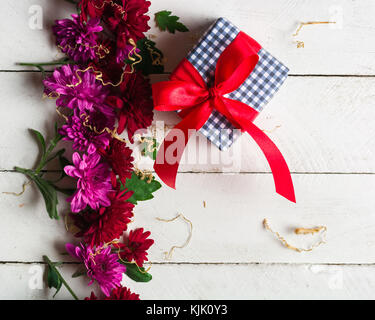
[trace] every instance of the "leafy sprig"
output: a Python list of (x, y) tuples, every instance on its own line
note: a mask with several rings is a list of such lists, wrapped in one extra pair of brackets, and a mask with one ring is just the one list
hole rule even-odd
[(141, 62), (135, 65), (136, 69), (142, 72), (143, 75), (147, 76), (151, 74), (157, 74), (164, 73), (164, 56), (162, 52), (155, 46), (155, 42), (146, 38), (138, 40), (137, 47), (139, 49), (139, 53), (142, 58)]
[(175, 33), (175, 31), (184, 32), (188, 32), (189, 30), (184, 24), (178, 21), (180, 17), (172, 15), (171, 16), (172, 12), (170, 11), (165, 10), (155, 13), (155, 20), (157, 25), (161, 31), (163, 31), (167, 30), (171, 33)]
[[(24, 174), (32, 181), (33, 181), (41, 193), (44, 199), (47, 213), (48, 213), (51, 219), (59, 220), (59, 215), (57, 210), (58, 200), (57, 191), (65, 193), (70, 195), (75, 190), (59, 188), (54, 184), (64, 177), (63, 167), (70, 162), (62, 155), (65, 153), (65, 149), (61, 149), (55, 152), (54, 151), (58, 143), (62, 138), (57, 129), (57, 124), (55, 124), (55, 136), (51, 139), (47, 146), (46, 140), (39, 131), (32, 129), (30, 130), (38, 141), (41, 148), (41, 157), (36, 169), (28, 169), (17, 167), (14, 168), (16, 172)], [(47, 164), (57, 158), (61, 168), (61, 175), (57, 180), (53, 181), (45, 179), (43, 170)]]
[(72, 289), (70, 287), (63, 277), (57, 269), (56, 267), (62, 264), (60, 263), (52, 262), (47, 256), (43, 256), (43, 259), (47, 265), (47, 284), (49, 288), (55, 288), (56, 290), (55, 294), (52, 296), (55, 297), (56, 295), (60, 290), (62, 286), (63, 284), (69, 292), (73, 297), (75, 300), (79, 300), (79, 299)]
[(133, 194), (127, 201), (136, 205), (138, 201), (144, 201), (149, 200), (154, 198), (153, 193), (161, 188), (161, 184), (153, 177), (149, 180), (143, 179), (135, 172), (133, 172), (131, 178), (126, 180), (125, 186), (122, 186), (122, 189), (128, 189), (129, 191), (133, 191)]
[(119, 260), (120, 263), (126, 266), (126, 275), (131, 279), (136, 282), (148, 282), (152, 280), (152, 275), (147, 272), (143, 267), (139, 267), (137, 264), (123, 260)]

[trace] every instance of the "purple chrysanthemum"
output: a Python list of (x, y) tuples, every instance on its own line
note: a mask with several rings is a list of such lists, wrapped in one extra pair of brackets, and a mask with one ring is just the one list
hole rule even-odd
[(86, 23), (81, 22), (78, 15), (72, 15), (72, 19), (68, 19), (56, 20), (56, 23), (53, 27), (53, 32), (56, 37), (56, 45), (73, 60), (79, 63), (85, 63), (90, 60), (94, 60), (99, 51), (99, 47), (97, 43), (97, 33), (102, 31), (104, 29), (99, 25), (100, 19), (95, 18), (90, 20)]
[(107, 194), (113, 189), (110, 180), (110, 166), (106, 163), (99, 163), (101, 158), (99, 154), (95, 153), (95, 148), (89, 145), (88, 154), (84, 154), (81, 159), (80, 153), (73, 153), (73, 162), (74, 166), (66, 166), (64, 169), (65, 173), (70, 176), (78, 179), (77, 184), (77, 189), (73, 196), (68, 198), (67, 201), (71, 202), (71, 210), (75, 213), (85, 209), (88, 204), (92, 209), (97, 210), (100, 206), (107, 207), (111, 204)]
[(100, 246), (95, 248), (87, 247), (81, 243), (79, 247), (69, 243), (66, 246), (67, 252), (73, 257), (83, 262), (87, 270), (87, 274), (91, 279), (89, 286), (95, 281), (97, 281), (102, 291), (106, 296), (110, 296), (111, 290), (121, 286), (122, 276), (125, 271), (126, 273), (126, 267), (118, 262), (118, 255), (115, 253), (111, 253), (111, 246)]
[[(87, 119), (85, 114), (79, 114), (76, 109), (73, 115), (68, 117), (66, 124), (59, 129), (59, 133), (64, 136), (63, 140), (73, 141), (73, 149), (81, 151), (86, 151), (89, 147), (97, 149), (105, 149), (109, 144), (111, 136), (106, 132), (99, 134), (96, 133), (91, 129), (87, 126), (91, 126), (91, 128), (97, 127), (94, 122), (89, 115)], [(87, 120), (87, 125), (84, 124)]]
[(47, 78), (43, 81), (45, 88), (45, 94), (48, 96), (58, 96), (56, 103), (57, 107), (67, 107), (71, 109), (79, 109), (81, 113), (90, 113), (96, 111), (103, 113), (107, 118), (114, 118), (115, 114), (112, 108), (105, 104), (105, 100), (108, 94), (108, 90), (96, 79), (96, 76), (92, 69), (89, 69), (84, 72), (75, 65), (65, 65), (55, 69), (52, 76)]

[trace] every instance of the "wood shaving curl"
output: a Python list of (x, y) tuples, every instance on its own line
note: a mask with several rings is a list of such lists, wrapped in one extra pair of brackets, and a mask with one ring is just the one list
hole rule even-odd
[[(300, 22), (300, 23), (296, 31), (293, 35), (293, 37), (299, 36), (298, 35), (303, 27), (309, 25), (327, 24), (334, 24), (337, 22), (329, 21), (311, 21), (309, 22)], [(297, 43), (297, 48), (304, 48), (304, 42), (302, 41), (295, 41), (296, 45)]]
[(166, 223), (172, 222), (180, 218), (186, 222), (189, 226), (189, 234), (187, 239), (184, 243), (183, 245), (179, 246), (175, 245), (171, 247), (169, 251), (164, 252), (165, 258), (166, 260), (170, 260), (172, 257), (173, 253), (175, 249), (182, 249), (186, 247), (190, 242), (191, 238), (192, 238), (193, 226), (192, 222), (186, 218), (183, 214), (178, 214), (177, 216), (171, 219), (169, 219), (155, 218), (159, 221), (164, 222), (168, 222)]
[(309, 252), (311, 251), (322, 244), (326, 243), (326, 235), (327, 227), (325, 226), (320, 226), (313, 228), (297, 228), (293, 231), (299, 235), (303, 235), (320, 233), (322, 237), (322, 239), (308, 248), (298, 248), (289, 244), (279, 233), (272, 230), (268, 223), (267, 219), (264, 219), (263, 222), (264, 227), (269, 231), (274, 234), (279, 241), (287, 248), (294, 251), (299, 252)]
[(29, 186), (31, 183), (31, 181), (27, 181), (29, 182), (24, 182), (22, 186), (22, 191), (18, 193), (14, 192), (2, 192), (3, 194), (12, 195), (19, 197), (19, 196), (23, 195), (26, 190), (27, 186)]

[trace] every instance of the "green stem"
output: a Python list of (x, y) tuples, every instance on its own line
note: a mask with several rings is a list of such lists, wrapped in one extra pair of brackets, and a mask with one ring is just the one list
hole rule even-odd
[(48, 257), (44, 255), (43, 258), (46, 263), (47, 263), (50, 268), (54, 270), (59, 277), (61, 281), (69, 292), (73, 297), (75, 300), (79, 300), (79, 299), (72, 289), (70, 287), (62, 276), (53, 263)]
[(56, 133), (55, 137), (51, 140), (50, 144), (44, 155), (42, 157), (40, 162), (38, 166), (35, 170), (35, 173), (37, 176), (47, 163), (50, 155), (56, 146), (58, 142), (62, 139), (62, 136), (58, 133)]
[(48, 66), (61, 65), (69, 64), (74, 63), (74, 62), (66, 58), (63, 58), (63, 59), (55, 61), (50, 62), (32, 63), (27, 63), (23, 62), (17, 63), (16, 64), (20, 66), (31, 66), (35, 67), (40, 68), (44, 66)]
[(31, 172), (31, 170), (18, 167), (14, 167), (14, 170), (17, 172), (27, 175)]

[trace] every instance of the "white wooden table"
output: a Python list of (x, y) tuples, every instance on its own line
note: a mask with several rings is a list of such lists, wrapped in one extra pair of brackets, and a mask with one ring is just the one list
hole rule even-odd
[[(167, 9), (178, 15), (192, 32), (173, 35), (159, 32), (154, 28), (149, 32), (167, 57), (167, 71), (171, 71), (178, 61), (184, 56), (207, 26), (220, 16), (226, 17), (256, 39), (290, 68), (291, 74), (283, 87), (258, 118), (255, 124), (268, 132), (288, 161), (296, 188), (297, 205), (290, 203), (275, 193), (271, 174), (264, 158), (254, 142), (244, 135), (239, 143), (242, 153), (240, 171), (223, 174), (224, 166), (219, 164), (185, 164), (181, 166), (176, 191), (164, 187), (155, 194), (155, 199), (137, 206), (135, 225), (150, 229), (156, 242), (150, 253), (153, 281), (140, 285), (126, 278), (126, 285), (146, 299), (244, 299), (375, 298), (375, 22), (374, 18), (375, 4), (374, 0), (261, 0), (188, 0), (153, 0), (151, 13)], [(0, 87), (1, 107), (0, 126), (0, 191), (19, 191), (26, 178), (11, 171), (13, 166), (32, 167), (39, 149), (26, 129), (33, 128), (50, 134), (55, 120), (54, 102), (42, 99), (41, 74), (15, 65), (17, 61), (41, 62), (53, 60), (60, 56), (54, 45), (50, 27), (55, 18), (67, 17), (74, 7), (61, 0), (2, 0), (0, 14)], [(40, 194), (31, 186), (21, 198), (0, 194), (0, 299), (51, 299), (51, 292), (35, 279), (44, 267), (41, 257), (44, 253), (54, 260), (71, 261), (62, 255), (64, 243), (74, 239), (65, 230), (63, 221), (53, 221), (48, 218)], [(294, 244), (304, 246), (315, 241), (311, 236), (299, 237), (292, 234), (293, 227), (324, 225), (328, 227), (327, 243), (309, 253), (298, 253), (284, 248), (262, 225), (263, 218), (268, 218), (273, 227)], [(189, 230), (182, 220), (167, 224), (157, 221), (155, 217), (172, 218), (180, 211), (194, 224), (192, 240), (186, 248), (175, 251), (171, 261), (164, 260), (163, 252), (172, 245), (184, 243)], [(89, 294), (84, 279), (69, 279), (76, 266), (65, 263), (61, 269), (81, 298)], [(292, 35), (301, 21), (336, 21), (335, 25), (306, 26), (295, 39)], [(33, 17), (39, 5), (43, 12), (43, 29), (39, 31)], [(175, 124), (177, 116), (156, 114), (156, 118)], [(193, 143), (189, 146), (190, 154), (203, 147)], [(69, 293), (63, 288), (57, 298), (70, 298)], [(295, 40), (305, 41), (305, 48), (296, 48)]]

